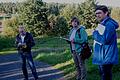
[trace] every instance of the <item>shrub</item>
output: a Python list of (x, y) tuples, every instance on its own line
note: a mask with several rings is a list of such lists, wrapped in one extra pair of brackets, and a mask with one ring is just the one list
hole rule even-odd
[(16, 35), (17, 33), (18, 20), (17, 17), (12, 17), (14, 18), (8, 19), (3, 21), (3, 30), (2, 34), (5, 36), (12, 37)]

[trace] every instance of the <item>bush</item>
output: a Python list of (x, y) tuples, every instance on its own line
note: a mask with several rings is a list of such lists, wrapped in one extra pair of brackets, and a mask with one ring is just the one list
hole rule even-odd
[(3, 21), (3, 30), (2, 34), (5, 36), (10, 37), (14, 37), (17, 33), (18, 20), (17, 17), (12, 17), (14, 18), (8, 19)]
[(47, 34), (50, 35), (59, 36), (63, 36), (67, 34), (69, 29), (68, 26), (68, 24), (66, 20), (63, 16), (51, 16), (49, 19), (50, 24), (49, 22), (50, 28)]
[(10, 49), (16, 46), (14, 46), (15, 41), (14, 38), (10, 37), (0, 36), (0, 51), (4, 49)]

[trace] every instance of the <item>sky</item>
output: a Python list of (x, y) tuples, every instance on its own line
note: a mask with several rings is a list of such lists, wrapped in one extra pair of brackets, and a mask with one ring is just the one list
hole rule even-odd
[[(119, 7), (120, 7), (120, 0), (95, 0), (100, 3), (98, 4), (103, 4), (108, 6)], [(62, 3), (80, 3), (86, 1), (84, 0), (42, 0), (45, 2), (49, 2), (47, 3), (51, 2)], [(19, 2), (24, 1), (26, 0), (0, 0), (0, 2)]]
[[(98, 4), (101, 4), (109, 6), (120, 7), (120, 0), (97, 0), (96, 1), (100, 3)], [(42, 0), (46, 2), (51, 2), (64, 3), (80, 3), (86, 1), (84, 0)]]

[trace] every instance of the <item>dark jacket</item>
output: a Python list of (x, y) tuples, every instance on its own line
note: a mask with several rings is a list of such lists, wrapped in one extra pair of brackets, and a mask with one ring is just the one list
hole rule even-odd
[(31, 34), (27, 32), (26, 33), (24, 40), (24, 43), (26, 43), (27, 47), (23, 49), (21, 49), (18, 45), (18, 43), (21, 43), (22, 41), (19, 33), (16, 37), (16, 41), (15, 41), (17, 49), (18, 49), (19, 52), (20, 50), (24, 52), (28, 52), (32, 50), (31, 49), (35, 44), (34, 40)]

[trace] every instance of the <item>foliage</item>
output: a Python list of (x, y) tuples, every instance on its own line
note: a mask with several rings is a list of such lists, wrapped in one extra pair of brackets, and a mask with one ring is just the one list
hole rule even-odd
[(95, 27), (96, 23), (96, 20), (94, 12), (95, 11), (95, 7), (97, 4), (95, 0), (86, 0), (85, 2), (79, 5), (78, 6), (78, 10), (77, 8), (78, 14), (78, 16), (80, 19), (81, 24), (86, 26), (86, 28), (91, 28)]
[(46, 3), (46, 7), (48, 10), (48, 16), (52, 15), (59, 16), (61, 12), (61, 11), (66, 5), (67, 4), (54, 3)]
[(18, 22), (19, 24), (17, 17), (13, 17), (10, 19), (4, 20), (3, 22), (3, 26), (4, 26), (2, 34), (5, 36), (9, 37), (13, 37), (16, 36), (17, 32)]
[(50, 27), (48, 35), (61, 36), (63, 36), (67, 34), (69, 29), (68, 30), (68, 25), (66, 19), (62, 16), (55, 16), (51, 15), (50, 17), (49, 15), (49, 23)]
[(59, 36), (63, 36), (67, 34), (68, 32), (68, 26), (67, 22), (65, 18), (61, 16), (58, 16), (56, 19), (56, 26), (55, 24), (56, 27), (54, 29), (54, 34), (58, 34)]
[[(6, 13), (6, 14), (11, 16), (11, 15), (15, 16), (12, 14), (17, 14), (19, 15), (19, 19), (20, 23), (22, 23), (26, 26), (27, 30), (31, 32), (34, 36), (49, 35), (49, 36), (53, 35), (57, 36), (66, 35), (70, 27), (69, 26), (70, 21), (71, 17), (75, 16), (79, 18), (81, 25), (83, 25), (90, 29), (96, 27), (96, 20), (94, 12), (95, 8), (95, 7), (97, 4), (96, 0), (84, 0), (86, 1), (80, 4), (70, 4), (50, 3), (46, 3), (41, 1), (43, 0), (26, 0), (25, 2), (19, 3), (0, 3), (0, 13)], [(120, 12), (120, 8), (111, 8), (112, 10), (111, 14), (113, 18), (120, 22), (119, 16)], [(62, 28), (64, 27), (65, 29)]]
[(67, 19), (67, 21), (70, 21), (71, 17), (75, 16), (79, 18), (81, 24), (85, 26), (87, 27), (85, 28), (92, 28), (96, 26), (96, 20), (94, 12), (96, 4), (97, 4), (95, 0), (86, 0), (84, 3), (80, 4), (71, 4), (73, 5), (70, 4), (66, 5), (65, 8), (62, 9), (61, 14), (62, 15), (66, 18), (64, 19)]
[[(113, 19), (114, 17), (115, 21), (116, 19), (119, 24), (120, 26), (120, 16), (119, 18), (120, 12), (120, 8), (112, 8), (111, 15)], [(120, 27), (119, 28), (120, 30)]]
[(44, 3), (40, 0), (27, 0), (27, 2), (26, 2), (21, 6), (19, 15), (20, 17), (20, 23), (24, 23), (25, 26), (26, 24), (27, 29), (35, 35), (33, 36), (37, 36), (40, 35), (45, 34), (45, 33), (47, 30), (48, 25), (47, 14), (47, 10), (44, 6)]
[(61, 11), (61, 15), (64, 16), (67, 21), (70, 21), (71, 17), (76, 16), (77, 16), (77, 6), (74, 5), (76, 4), (71, 4), (73, 5), (69, 4), (65, 6)]
[(10, 37), (2, 36), (0, 34), (0, 52), (2, 50), (7, 51), (5, 50), (10, 50), (15, 47), (14, 45), (15, 39), (14, 41), (14, 37)]
[(0, 3), (0, 13), (10, 14), (14, 14), (18, 12), (18, 8), (20, 4), (18, 3), (12, 3), (8, 2), (10, 3)]

